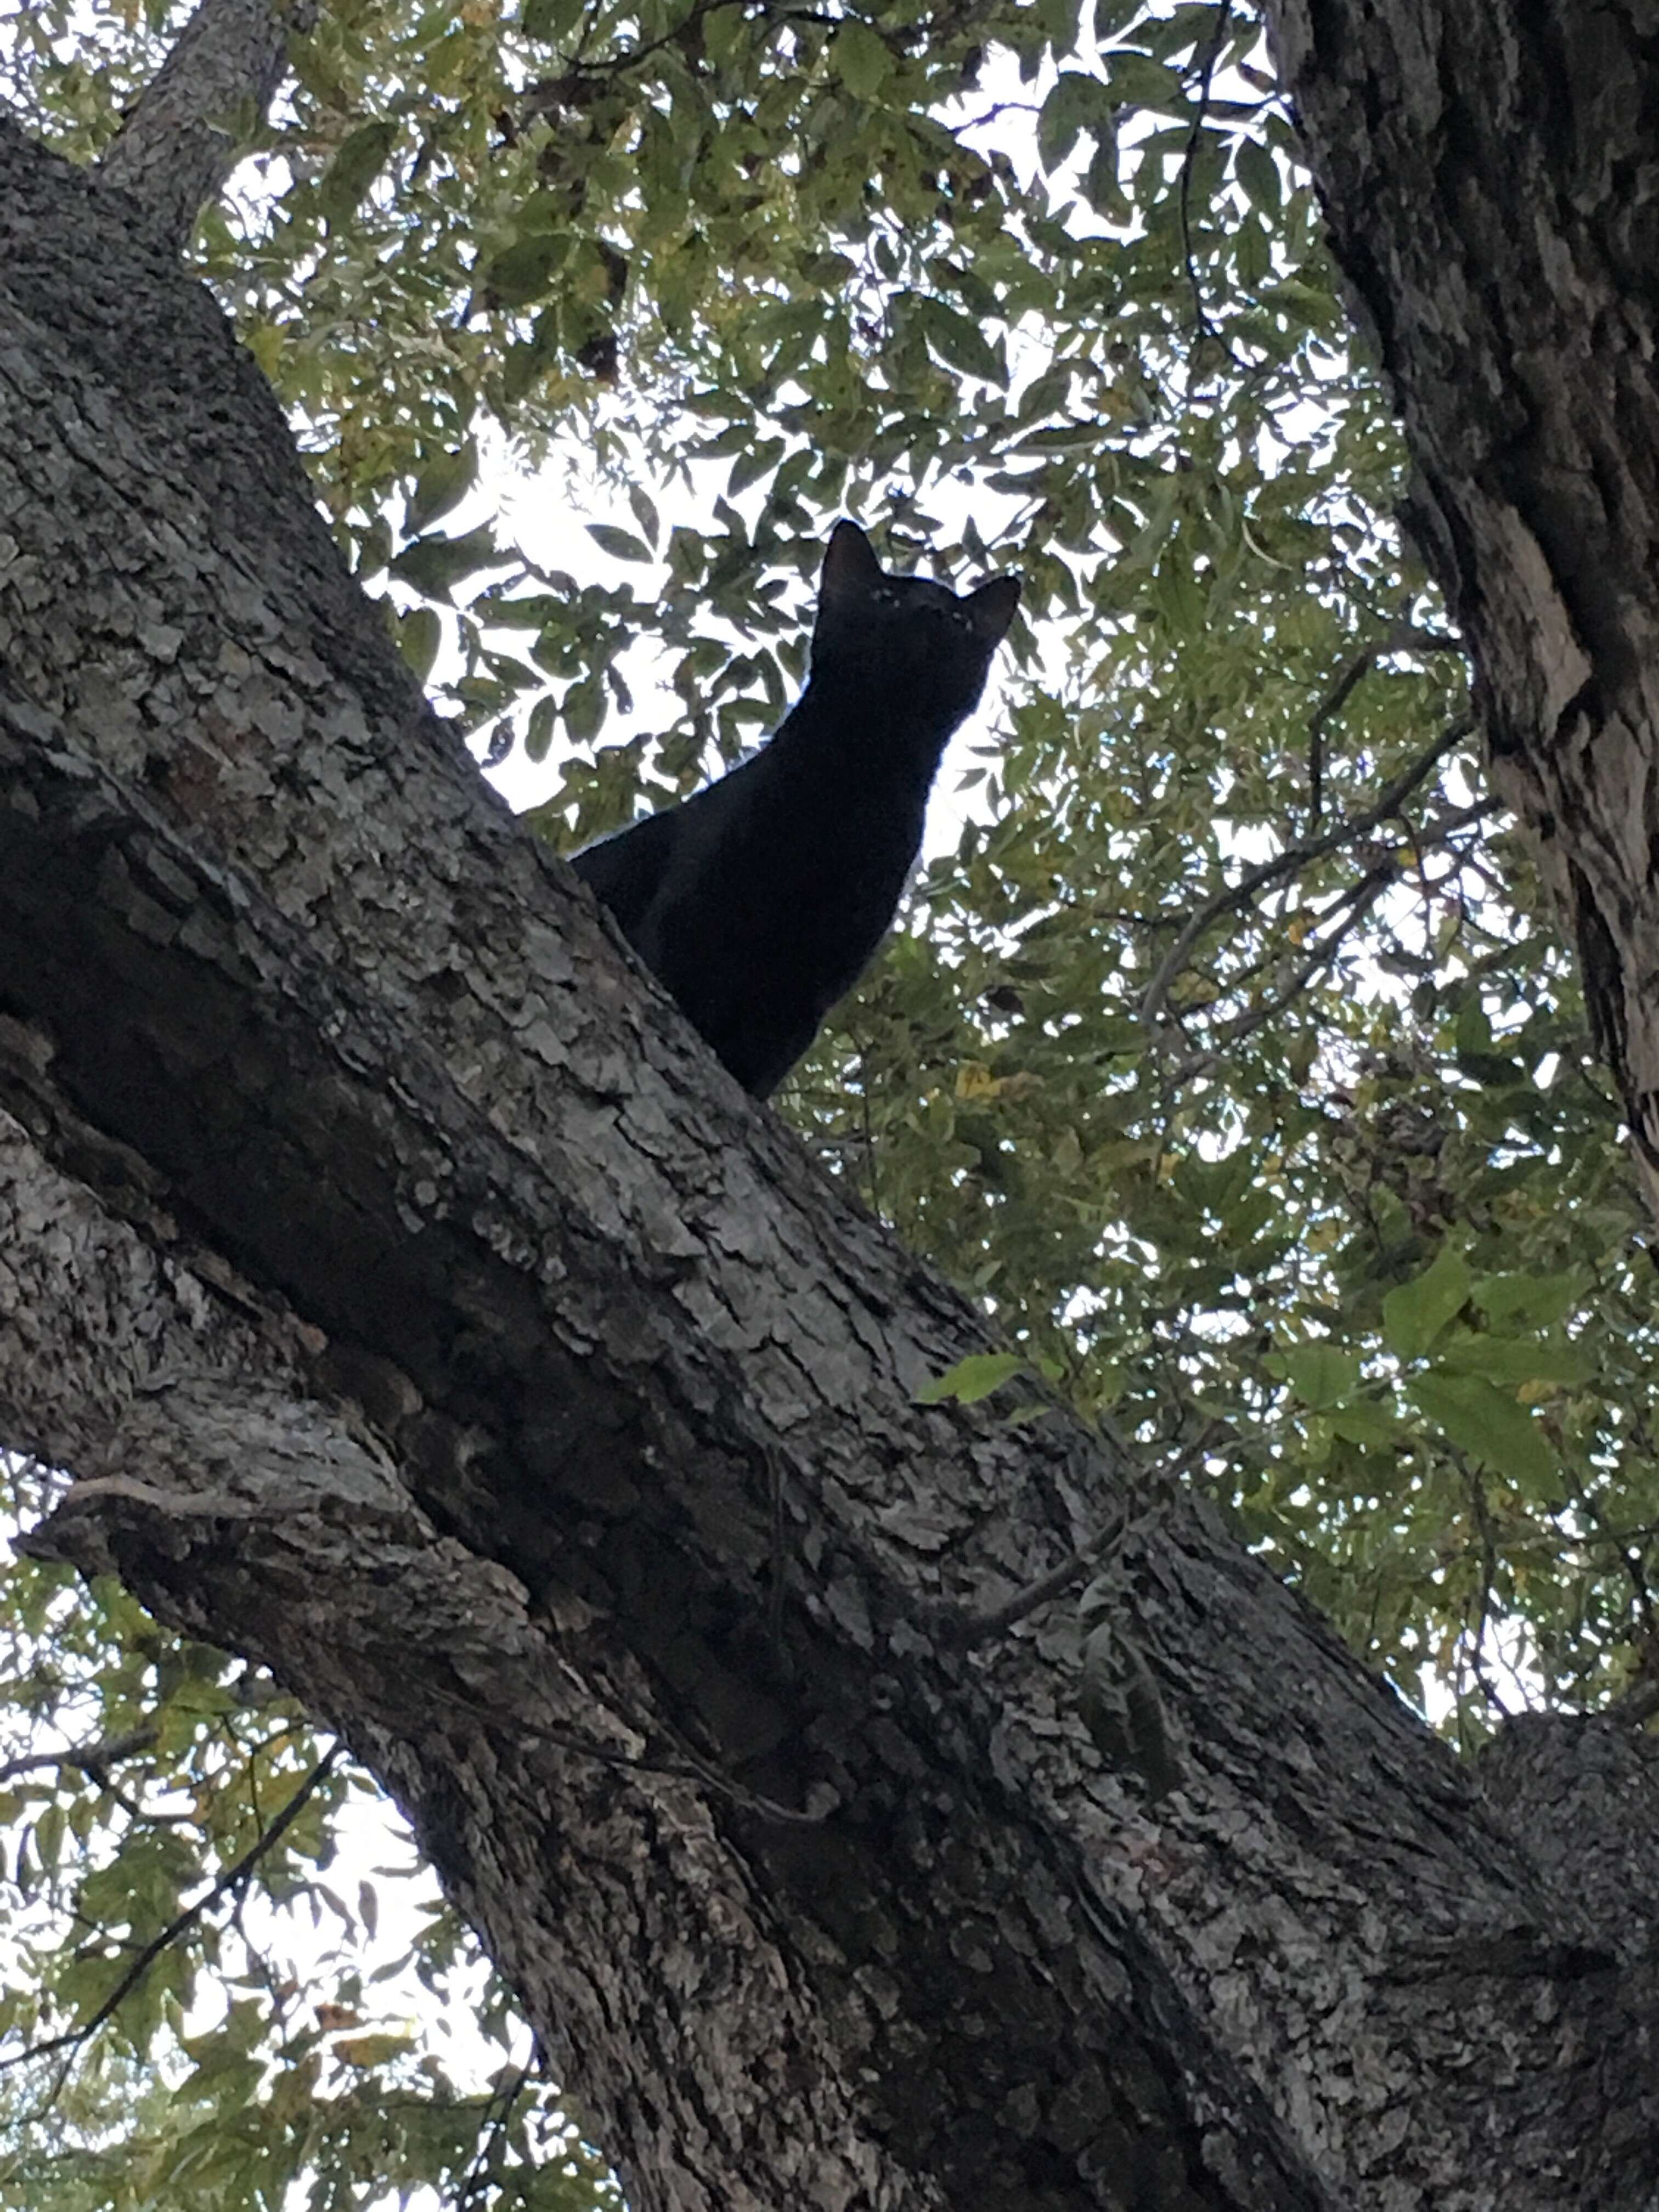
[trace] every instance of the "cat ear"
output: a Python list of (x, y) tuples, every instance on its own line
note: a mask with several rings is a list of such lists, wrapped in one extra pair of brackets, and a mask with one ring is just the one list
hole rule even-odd
[(976, 637), (988, 648), (994, 647), (1003, 638), (1011, 624), (1020, 595), (1020, 584), (1018, 578), (1000, 575), (967, 596), (963, 602)]
[(821, 574), (820, 599), (823, 603), (864, 596), (884, 580), (884, 572), (866, 534), (855, 523), (844, 519), (836, 524), (830, 538)]

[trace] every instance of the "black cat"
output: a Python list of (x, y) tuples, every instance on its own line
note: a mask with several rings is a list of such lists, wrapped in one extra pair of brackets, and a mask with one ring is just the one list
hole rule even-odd
[(962, 599), (939, 584), (884, 573), (861, 529), (844, 520), (834, 528), (823, 568), (806, 690), (763, 750), (705, 789), (577, 854), (571, 864), (614, 914), (629, 941), (735, 1078), (756, 1097), (767, 1097), (811, 1044), (824, 1015), (859, 978), (888, 928), (920, 847), (928, 793), (946, 741), (978, 702), (994, 652), (1009, 628), (1020, 592), (1017, 579), (1000, 576)]

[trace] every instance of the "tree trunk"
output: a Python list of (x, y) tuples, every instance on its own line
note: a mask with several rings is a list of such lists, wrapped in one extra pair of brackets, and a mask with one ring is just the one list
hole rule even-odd
[(161, 246), (182, 253), (201, 208), (217, 197), (243, 155), (250, 127), (262, 121), (288, 70), (288, 38), (310, 31), (317, 15), (316, 0), (203, 0), (106, 151), (94, 173), (96, 183), (124, 191), (141, 204)]
[[(1639, 1747), (1616, 1736), (1627, 1884), (1575, 1892), (1573, 1861), (1530, 1846), (1594, 1726), (1511, 1765), (1501, 1807), (1200, 1507), (1141, 1480), (1060, 1407), (1030, 1425), (914, 1402), (918, 1386), (983, 1341), (974, 1311), (902, 1252), (710, 1059), (563, 870), (514, 824), (422, 702), (318, 518), (274, 402), (204, 295), (80, 177), (0, 127), (0, 1435), (80, 1478), (35, 1547), (120, 1577), (158, 1614), (270, 1666), (386, 1782), (623, 2171), (635, 2209), (1234, 2207), (1650, 2206), (1656, 2164), (1650, 1950), (1622, 1923), (1653, 1888), (1659, 1788)], [(988, 1639), (970, 1624), (1084, 1546), (1128, 1498), (1122, 1626), (1158, 1685), (1187, 1779), (1154, 1805), (1134, 1768), (1104, 1760), (1079, 1722), (1065, 1604)]]
[(1653, 274), (1659, 242), (1654, 8), (1604, 8), (1571, 0), (1474, 6), (1413, 0), (1370, 9), (1341, 0), (1268, 0), (1284, 86), (1294, 102), (1339, 259), (1393, 382), (1415, 470), (1410, 517), (1474, 655), (1494, 786), (1526, 828), (1540, 867), (1575, 929), (1591, 1028), (1618, 1083), (1650, 1202), (1659, 1212), (1659, 605), (1652, 550), (1659, 538), (1659, 416)]

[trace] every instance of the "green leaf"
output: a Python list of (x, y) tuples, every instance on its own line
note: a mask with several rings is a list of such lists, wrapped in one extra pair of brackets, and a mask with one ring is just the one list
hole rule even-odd
[(1450, 1243), (1445, 1243), (1429, 1268), (1416, 1279), (1389, 1292), (1382, 1301), (1383, 1331), (1391, 1349), (1402, 1361), (1419, 1358), (1439, 1332), (1468, 1301), (1473, 1280), (1466, 1261)]
[(637, 485), (629, 485), (627, 495), (631, 511), (652, 548), (657, 545), (660, 534), (660, 521), (657, 507), (645, 491)]
[(396, 637), (399, 650), (418, 679), (424, 684), (429, 678), (442, 641), (442, 621), (434, 609), (426, 605), (395, 614)]
[(390, 573), (430, 598), (448, 599), (454, 586), (485, 568), (507, 565), (516, 556), (496, 550), (490, 526), (485, 525), (459, 538), (426, 535), (404, 548), (390, 565)]
[(1077, 71), (1063, 71), (1048, 94), (1037, 118), (1036, 137), (1038, 153), (1044, 169), (1050, 172), (1064, 164), (1084, 131), (1092, 134), (1103, 144), (1115, 143), (1116, 106), (1111, 87), (1102, 79)]
[(894, 64), (887, 46), (875, 31), (860, 21), (844, 21), (833, 37), (829, 49), (831, 64), (848, 89), (861, 99), (872, 99), (887, 79)]
[(1007, 379), (1006, 362), (988, 341), (979, 325), (935, 298), (919, 302), (920, 317), (931, 349), (943, 363), (994, 385), (1006, 385)]
[(1328, 1410), (1327, 1416), (1331, 1430), (1346, 1441), (1363, 1447), (1397, 1445), (1403, 1438), (1400, 1419), (1392, 1406), (1370, 1399), (1356, 1399)]
[(1277, 164), (1265, 146), (1255, 139), (1244, 139), (1239, 143), (1235, 155), (1236, 171), (1241, 185), (1254, 206), (1270, 220), (1277, 216), (1282, 202), (1281, 179)]
[(606, 712), (606, 700), (603, 685), (591, 677), (569, 687), (562, 703), (562, 715), (571, 738), (579, 744), (590, 741), (603, 726)]
[(550, 749), (557, 718), (557, 703), (550, 693), (536, 701), (527, 720), (524, 748), (526, 757), (532, 763), (539, 763), (546, 758)]
[(536, 230), (520, 237), (491, 258), (481, 271), (480, 290), (500, 304), (510, 307), (523, 307), (544, 299), (552, 289), (554, 276), (570, 259), (571, 239), (562, 233)]
[[(701, 18), (707, 52), (717, 64), (727, 64), (737, 55), (745, 41), (745, 26), (742, 10), (736, 5), (713, 8)], [(763, 23), (766, 18), (757, 16), (757, 22)]]
[(1575, 1271), (1534, 1276), (1516, 1272), (1479, 1278), (1472, 1286), (1473, 1302), (1499, 1328), (1550, 1328), (1561, 1321), (1574, 1309), (1583, 1291), (1580, 1276)]
[(1356, 1358), (1326, 1342), (1293, 1348), (1282, 1355), (1285, 1370), (1297, 1397), (1315, 1411), (1325, 1410), (1352, 1398), (1358, 1384), (1359, 1364)]
[(727, 496), (734, 496), (752, 483), (761, 480), (772, 472), (786, 450), (784, 441), (762, 441), (736, 457), (728, 477)]
[(617, 526), (603, 524), (588, 524), (586, 527), (589, 534), (604, 551), (614, 558), (627, 562), (651, 562), (653, 557), (651, 549), (635, 535)]
[(405, 506), (403, 527), (407, 536), (416, 536), (459, 505), (477, 481), (478, 459), (476, 441), (470, 438), (452, 452), (440, 454), (423, 469)]
[(1122, 185), (1116, 137), (1101, 134), (1081, 180), (1081, 191), (1091, 206), (1114, 222), (1127, 222), (1130, 204)]
[(964, 1405), (975, 1403), (991, 1395), (1013, 1376), (1029, 1369), (1030, 1363), (1026, 1355), (1016, 1352), (970, 1354), (915, 1393), (915, 1403), (932, 1406), (951, 1399)]
[(582, 13), (584, 0), (525, 0), (520, 16), (523, 34), (528, 40), (542, 43), (556, 43), (563, 40), (577, 26)]
[(1455, 1445), (1498, 1475), (1537, 1498), (1553, 1498), (1559, 1488), (1554, 1458), (1538, 1421), (1515, 1401), (1482, 1378), (1431, 1369), (1413, 1376), (1408, 1387), (1411, 1398)]
[(1183, 118), (1189, 113), (1188, 100), (1178, 75), (1169, 67), (1145, 54), (1117, 48), (1102, 58), (1109, 75), (1111, 94), (1121, 106), (1151, 109)]
[(327, 217), (336, 225), (343, 222), (352, 214), (385, 167), (397, 137), (397, 125), (383, 120), (364, 125), (350, 134), (337, 149), (319, 186), (319, 198)]
[(1457, 1331), (1439, 1348), (1436, 1365), (1449, 1371), (1481, 1375), (1495, 1384), (1514, 1389), (1533, 1383), (1574, 1386), (1592, 1379), (1598, 1365), (1586, 1348), (1573, 1345)]

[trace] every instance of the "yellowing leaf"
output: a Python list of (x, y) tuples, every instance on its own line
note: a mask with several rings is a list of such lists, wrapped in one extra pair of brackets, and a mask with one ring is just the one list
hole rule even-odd
[(268, 378), (275, 378), (284, 345), (284, 335), (279, 325), (261, 319), (245, 328), (242, 334), (244, 342)]
[(1070, 1127), (1061, 1131), (1054, 1144), (1051, 1155), (1054, 1164), (1063, 1174), (1069, 1175), (1075, 1172), (1082, 1164), (1083, 1149), (1077, 1131)]
[(995, 1098), (1002, 1087), (1000, 1081), (983, 1063), (966, 1062), (958, 1066), (955, 1082), (956, 1097), (963, 1100), (983, 1100)]
[(380, 2032), (341, 2040), (333, 2045), (334, 2054), (348, 2064), (364, 2069), (383, 2065), (411, 2047), (415, 2038), (405, 2033)]

